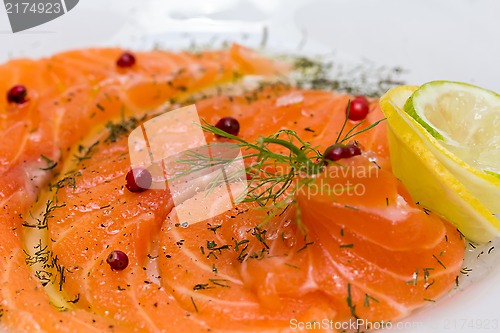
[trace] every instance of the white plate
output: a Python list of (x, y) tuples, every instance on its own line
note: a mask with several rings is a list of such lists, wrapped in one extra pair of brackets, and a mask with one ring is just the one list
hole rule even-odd
[[(0, 62), (19, 56), (37, 57), (72, 48), (98, 46), (119, 46), (136, 49), (150, 49), (156, 45), (171, 49), (176, 49), (188, 46), (194, 41), (198, 44), (219, 44), (225, 41), (236, 41), (258, 48), (264, 39), (269, 51), (333, 55), (335, 61), (349, 65), (369, 61), (377, 65), (400, 66), (410, 71), (403, 77), (408, 83), (417, 84), (437, 79), (467, 81), (500, 92), (500, 46), (495, 37), (500, 28), (500, 2), (493, 0), (447, 0), (435, 1), (371, 0), (192, 0), (174, 1), (158, 0), (85, 0), (65, 15), (44, 25), (16, 34), (11, 34), (5, 10), (0, 9)], [(500, 241), (490, 255), (483, 254), (477, 260), (478, 250), (468, 256), (470, 261), (466, 265), (474, 269), (460, 286), (460, 291), (449, 296), (405, 319), (407, 333), (434, 332), (476, 333), (481, 332), (500, 332), (500, 315), (497, 310), (500, 297), (500, 287), (497, 281), (500, 274)]]

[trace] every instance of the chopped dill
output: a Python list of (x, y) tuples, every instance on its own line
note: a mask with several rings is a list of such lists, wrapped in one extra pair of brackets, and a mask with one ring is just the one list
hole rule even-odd
[(245, 245), (240, 252), (237, 258), (238, 261), (242, 263), (243, 263), (248, 256), (248, 252), (247, 254), (246, 252), (248, 248), (248, 244), (245, 244)]
[(427, 283), (428, 279), (430, 275), (430, 271), (434, 270), (434, 268), (423, 268), (423, 273), (424, 283)]
[[(312, 184), (316, 176), (324, 170), (325, 160), (323, 154), (309, 143), (301, 139), (295, 131), (289, 130), (282, 130), (265, 137), (259, 137), (254, 144), (242, 138), (230, 134), (204, 121), (201, 126), (203, 131), (234, 141), (233, 145), (244, 151), (244, 155), (237, 158), (244, 160), (251, 159), (252, 163), (246, 167), (246, 175), (252, 175), (249, 181), (238, 172), (231, 174), (224, 173), (224, 177), (216, 177), (209, 182), (207, 191), (212, 191), (218, 186), (228, 182), (245, 182), (247, 189), (244, 197), (236, 198), (235, 202), (254, 202), (263, 207), (272, 204), (278, 213), (268, 214), (269, 219), (277, 215), (282, 215), (292, 205), (298, 206), (295, 199), (299, 190)], [(223, 167), (235, 161), (235, 157), (214, 157), (200, 152), (202, 147), (188, 151), (179, 159), (178, 163), (190, 166), (185, 170), (176, 176), (178, 177), (211, 168)], [(343, 143), (362, 133), (366, 132), (376, 126), (385, 119), (380, 120), (362, 129), (359, 127), (364, 121), (359, 122), (344, 134), (351, 106), (349, 102), (344, 123), (335, 143)], [(211, 143), (210, 149), (216, 149), (218, 145), (227, 147), (227, 142)], [(297, 210), (296, 221), (302, 231), (304, 230), (300, 220), (300, 214)], [(275, 151), (277, 147), (284, 149), (285, 153)], [(255, 236), (262, 242), (264, 238), (257, 234)], [(355, 207), (345, 206), (350, 209), (359, 210)], [(267, 220), (261, 224), (266, 224)]]
[(46, 171), (54, 169), (58, 164), (56, 161), (54, 161), (42, 154), (40, 156), (47, 164), (48, 165), (44, 168), (40, 168), (40, 170)]
[(192, 296), (190, 298), (194, 308), (197, 313), (199, 312), (196, 304), (195, 301)]
[(354, 318), (359, 319), (359, 318), (356, 313), (356, 306), (353, 304), (351, 292), (351, 284), (349, 283), (347, 283), (347, 295), (346, 302), (348, 307), (349, 307), (351, 314)]
[(380, 303), (379, 300), (372, 296), (368, 294), (365, 294), (364, 304), (363, 302), (364, 307), (369, 307), (370, 305), (370, 300), (371, 300), (377, 303)]
[(460, 271), (461, 274), (465, 275), (469, 276), (468, 275), (472, 270), (472, 269), (467, 267), (463, 267)]
[(300, 270), (300, 267), (294, 265), (289, 263), (284, 263), (285, 265), (295, 269)]
[(80, 171), (76, 173), (71, 175), (69, 175), (61, 179), (54, 184), (50, 184), (49, 187), (50, 192), (51, 190), (55, 188), (57, 190), (61, 189), (67, 186), (73, 189), (76, 189), (76, 177), (81, 175)]
[(269, 249), (269, 247), (265, 239), (267, 230), (261, 230), (257, 227), (256, 227), (253, 229), (251, 234), (256, 237), (257, 240), (264, 245), (266, 249)]
[(239, 246), (250, 242), (248, 241), (250, 240), (244, 239), (240, 241), (238, 241), (234, 239), (233, 240), (235, 244), (234, 247), (235, 252), (239, 250)]
[(411, 285), (417, 286), (419, 273), (419, 270), (418, 267), (413, 275), (412, 279), (406, 282), (407, 285), (413, 284)]
[(34, 219), (36, 223), (31, 223), (27, 221), (24, 221), (22, 225), (25, 227), (43, 229), (47, 229), (48, 227), (48, 220), (54, 216), (50, 214), (55, 210), (66, 206), (66, 204), (56, 205), (53, 200), (48, 200), (46, 203), (46, 207), (41, 219), (39, 218), (35, 218), (30, 211), (30, 216), (33, 221)]
[(435, 284), (436, 281), (433, 279), (431, 283), (427, 283), (424, 287), (426, 290), (431, 287), (431, 286)]
[(321, 59), (315, 59), (300, 56), (292, 58), (296, 76), (295, 83), (299, 88), (312, 89), (328, 90), (356, 95), (363, 95), (371, 97), (379, 97), (392, 87), (405, 84), (399, 77), (405, 72), (399, 67), (388, 68), (383, 66), (375, 66), (373, 63), (366, 61), (355, 66), (348, 66), (339, 64)]
[[(28, 266), (32, 266), (36, 264), (40, 264), (40, 268), (35, 271), (35, 275), (40, 281), (43, 287), (50, 283), (55, 284), (57, 283), (60, 291), (62, 291), (62, 287), (65, 280), (65, 267), (59, 264), (58, 256), (48, 249), (47, 245), (42, 244), (40, 239), (38, 244), (34, 246), (34, 249), (37, 250), (32, 256), (27, 251), (23, 249), (25, 256), (26, 256), (25, 261)], [(53, 270), (56, 270), (54, 275)]]
[(221, 228), (222, 225), (218, 225), (212, 226), (209, 224), (207, 225), (209, 225), (208, 230), (210, 230), (214, 232), (215, 235), (216, 233), (216, 231), (220, 228)]
[(80, 294), (77, 294), (73, 300), (68, 300), (69, 304), (70, 303), (76, 304), (80, 299)]
[(314, 242), (307, 242), (303, 247), (296, 251), (296, 253), (298, 253), (304, 250), (309, 246), (314, 244)]
[(194, 291), (201, 290), (203, 290), (212, 288), (214, 287), (209, 287), (209, 284), (196, 284), (193, 288)]
[(230, 286), (228, 284), (229, 281), (225, 279), (209, 279), (209, 282), (216, 286), (219, 286), (225, 288), (230, 288)]
[(122, 113), (122, 118), (120, 122), (116, 123), (111, 122), (111, 121), (106, 124), (106, 127), (110, 134), (103, 140), (107, 143), (110, 142), (115, 142), (123, 136), (128, 134), (134, 129), (142, 122), (146, 119), (146, 115), (140, 119), (133, 117), (125, 118)]
[(79, 146), (79, 152), (84, 154), (80, 155), (74, 155), (75, 158), (77, 162), (77, 165), (79, 165), (82, 161), (90, 159), (92, 156), (93, 152), (92, 150), (101, 142), (98, 140), (92, 144), (86, 149), (82, 146)]
[(446, 266), (440, 261), (438, 257), (437, 258), (434, 254), (432, 255), (433, 257), (438, 263), (440, 265), (445, 269), (446, 269)]

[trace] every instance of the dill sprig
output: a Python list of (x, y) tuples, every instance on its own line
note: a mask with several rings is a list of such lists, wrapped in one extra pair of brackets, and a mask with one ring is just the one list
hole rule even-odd
[[(259, 138), (255, 144), (241, 138), (227, 133), (205, 122), (202, 126), (203, 131), (233, 140), (237, 146), (246, 152), (241, 159), (251, 159), (253, 163), (246, 167), (246, 174), (251, 177), (248, 183), (248, 190), (245, 198), (238, 198), (243, 202), (256, 202), (261, 206), (265, 206), (271, 203), (276, 205), (283, 195), (294, 196), (289, 191), (294, 184), (298, 176), (313, 176), (321, 172), (323, 163), (318, 163), (323, 160), (322, 154), (308, 143), (302, 140), (294, 130), (281, 130), (269, 136)], [(211, 167), (221, 166), (233, 160), (223, 158), (208, 162)], [(195, 170), (208, 166), (196, 158)], [(220, 184), (225, 179), (217, 179), (208, 186), (212, 188)], [(226, 177), (227, 181), (235, 180), (236, 174), (229, 173)], [(277, 146), (283, 148), (286, 153), (276, 152), (271, 148)]]
[[(209, 193), (219, 186), (223, 186), (228, 183), (245, 182), (247, 189), (244, 193), (244, 197), (236, 198), (235, 202), (254, 202), (263, 207), (272, 205), (273, 209), (261, 225), (267, 223), (271, 218), (284, 212), (293, 204), (296, 208), (296, 220), (300, 227), (300, 209), (296, 203), (296, 195), (299, 190), (312, 184), (317, 176), (325, 169), (326, 162), (323, 153), (304, 140), (293, 130), (284, 129), (268, 136), (261, 136), (254, 142), (250, 142), (242, 138), (228, 133), (204, 121), (201, 125), (203, 131), (228, 140), (186, 151), (176, 162), (179, 165), (188, 167), (175, 175), (178, 177), (219, 168), (223, 171), (212, 178), (205, 189)], [(360, 134), (372, 129), (385, 119), (380, 120), (364, 128), (360, 128), (365, 120), (359, 122), (346, 131), (350, 110), (350, 103), (349, 101), (344, 123), (333, 144), (343, 144)], [(235, 156), (212, 156), (207, 152), (229, 144), (226, 141), (231, 141), (232, 148), (237, 147), (243, 155), (229, 154)], [(244, 162), (246, 174), (242, 175), (240, 169), (235, 171), (228, 167), (231, 163), (238, 162), (238, 158), (240, 162)], [(328, 161), (328, 163), (339, 163)]]
[(122, 112), (122, 117), (120, 122), (115, 123), (110, 121), (106, 124), (106, 128), (109, 132), (109, 134), (104, 140), (104, 142), (110, 142), (112, 143), (117, 141), (123, 136), (128, 134), (142, 122), (146, 119), (146, 115), (140, 119), (133, 117), (126, 118)]
[(58, 164), (58, 162), (54, 161), (51, 159), (42, 154), (40, 156), (42, 160), (46, 162), (47, 166), (43, 168), (40, 168), (40, 170), (46, 171), (54, 169)]
[(341, 129), (335, 142), (336, 143), (343, 143), (364, 132), (368, 131), (376, 126), (387, 118), (383, 118), (377, 121), (363, 129), (357, 132), (354, 131), (363, 124), (365, 123), (366, 119), (364, 119), (356, 124), (346, 133), (342, 139), (341, 138), (342, 135), (349, 118), (351, 107), (351, 102), (349, 99), (346, 114), (343, 125)]

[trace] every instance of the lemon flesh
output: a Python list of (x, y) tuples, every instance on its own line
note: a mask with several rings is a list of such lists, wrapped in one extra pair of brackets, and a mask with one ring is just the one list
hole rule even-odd
[(420, 123), (435, 138), (439, 140), (452, 152), (476, 169), (487, 171), (494, 174), (500, 174), (500, 95), (488, 90), (464, 83), (441, 81), (434, 81), (423, 85), (407, 100), (404, 107), (405, 111)]
[(428, 147), (432, 152), (465, 186), (476, 197), (493, 213), (500, 214), (500, 96), (495, 93), (469, 84), (445, 81), (434, 81), (423, 85), (415, 91), (406, 101), (403, 109), (422, 126), (432, 136), (427, 136), (429, 143)]
[[(490, 184), (491, 180), (500, 180), (494, 176), (489, 175), (472, 167), (442, 145), (436, 134), (430, 131), (405, 111), (404, 106), (419, 88), (411, 86), (402, 86), (390, 90), (380, 99), (380, 105), (387, 119), (388, 127), (388, 134), (393, 172), (405, 185), (414, 199), (423, 206), (440, 215), (457, 226), (460, 231), (470, 240), (480, 243), (484, 243), (500, 235), (500, 222), (485, 204), (482, 199), (478, 198), (466, 184), (475, 184), (473, 190), (480, 193), (482, 187), (498, 190), (495, 184)], [(494, 200), (490, 200), (489, 206), (494, 206)], [(492, 199), (500, 198), (498, 195)]]

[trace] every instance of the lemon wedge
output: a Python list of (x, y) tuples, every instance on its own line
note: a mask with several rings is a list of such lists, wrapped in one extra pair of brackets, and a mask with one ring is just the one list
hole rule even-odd
[[(423, 206), (440, 215), (457, 226), (460, 231), (470, 240), (480, 243), (484, 243), (500, 235), (500, 221), (492, 214), (500, 207), (498, 202), (500, 187), (500, 179), (493, 175), (474, 168), (446, 147), (449, 143), (454, 144), (457, 140), (448, 128), (442, 129), (440, 125), (440, 121), (426, 113), (421, 112), (419, 101), (414, 97), (420, 89), (414, 86), (401, 86), (390, 90), (381, 98), (380, 104), (388, 123), (388, 134), (393, 172), (405, 185), (414, 199)], [(461, 116), (456, 114), (457, 119)], [(423, 127), (422, 123), (428, 124)]]
[(431, 135), (429, 148), (438, 159), (464, 184), (466, 188), (484, 204), (491, 212), (496, 214), (500, 213), (500, 96), (495, 93), (469, 84), (445, 81), (434, 81), (423, 85), (411, 95), (405, 103), (404, 110), (418, 122)]

